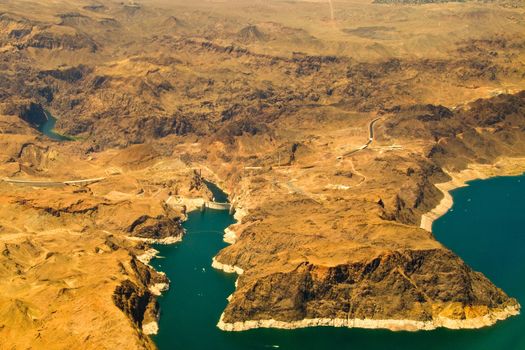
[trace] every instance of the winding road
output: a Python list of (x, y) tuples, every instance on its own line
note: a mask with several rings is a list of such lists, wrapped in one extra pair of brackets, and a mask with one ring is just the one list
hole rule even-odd
[(369, 138), (367, 142), (363, 145), (355, 149), (344, 154), (343, 157), (356, 153), (365, 149), (373, 142), (374, 138), (374, 124), (382, 118), (380, 117), (373, 119), (369, 124)]

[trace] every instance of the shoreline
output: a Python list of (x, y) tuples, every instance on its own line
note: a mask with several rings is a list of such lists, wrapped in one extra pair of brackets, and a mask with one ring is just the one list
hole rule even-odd
[(444, 171), (451, 177), (450, 181), (433, 184), (445, 195), (436, 206), (426, 213), (422, 214), (420, 224), (420, 228), (432, 233), (432, 228), (433, 222), (448, 212), (453, 207), (453, 197), (451, 192), (458, 188), (469, 186), (469, 182), (477, 180), (485, 180), (491, 178), (503, 176), (519, 176), (525, 174), (525, 158), (501, 158), (492, 164), (488, 165), (473, 164), (468, 166), (468, 168), (456, 173)]
[(237, 239), (237, 235), (236, 234), (233, 230), (228, 227), (224, 230), (223, 241), (231, 245), (235, 243)]
[[(427, 331), (439, 328), (458, 329), (476, 329), (491, 326), (497, 322), (520, 313), (520, 305), (516, 304), (497, 310), (492, 310), (483, 316), (467, 319), (458, 320), (441, 317), (428, 321), (385, 319), (381, 320), (367, 319), (314, 318), (291, 321), (279, 321), (274, 319), (241, 321), (230, 323), (224, 321), (224, 310), (216, 326), (223, 331), (242, 331), (259, 328), (293, 329), (324, 326), (335, 327), (374, 329), (387, 329), (393, 331), (418, 331), (423, 330)], [(442, 183), (434, 184), (444, 195), (441, 201), (432, 209), (421, 216), (420, 228), (432, 232), (431, 228), (434, 221), (449, 211), (453, 204), (453, 198), (450, 192), (457, 188), (468, 186), (468, 182), (478, 179), (485, 179), (500, 176), (515, 176), (525, 173), (525, 158), (504, 158), (490, 165), (472, 165), (459, 173), (447, 173), (452, 180)], [(244, 216), (248, 212), (242, 209), (234, 216), (237, 222), (224, 230), (223, 239), (227, 244), (234, 244), (237, 239), (237, 235), (231, 227), (240, 222), (238, 216)], [(221, 263), (213, 256), (211, 266), (216, 269), (229, 273), (235, 273), (239, 276), (245, 272), (241, 267)], [(136, 258), (148, 265), (151, 260), (158, 254), (157, 250), (151, 248)], [(150, 336), (158, 333), (158, 322), (151, 322), (142, 326), (142, 331)], [(165, 243), (150, 239), (152, 243), (161, 244), (173, 244), (182, 240), (182, 236)], [(160, 296), (162, 291), (168, 290), (169, 286), (151, 286)], [(238, 278), (234, 284), (237, 287)], [(233, 293), (227, 299), (231, 299)], [(191, 208), (195, 210), (199, 208)]]
[[(148, 248), (144, 253), (139, 255), (135, 255), (136, 259), (155, 271), (159, 274), (165, 275), (165, 272), (155, 270), (150, 264), (150, 261), (156, 257), (159, 253), (159, 251), (153, 248)], [(141, 329), (142, 333), (149, 336), (157, 334), (159, 329), (158, 322), (161, 313), (158, 313), (155, 320), (142, 325)], [(148, 285), (148, 291), (155, 297), (161, 296), (162, 292), (169, 289), (170, 285), (168, 279), (168, 283), (156, 283)]]
[(150, 322), (146, 324), (142, 325), (142, 332), (146, 335), (150, 336), (151, 335), (155, 335), (157, 334), (159, 329), (158, 322), (156, 321), (152, 322)]
[(168, 245), (180, 242), (184, 233), (182, 235), (176, 236), (166, 237), (161, 239), (157, 239), (141, 237), (135, 237), (127, 236), (128, 239), (133, 241), (137, 241), (144, 242), (149, 244), (153, 244)]
[(393, 331), (418, 331), (423, 330), (427, 331), (434, 330), (438, 328), (459, 329), (477, 329), (494, 325), (497, 322), (512, 316), (519, 315), (519, 304), (517, 305), (507, 306), (505, 309), (493, 311), (485, 315), (468, 319), (458, 320), (440, 317), (430, 321), (426, 321), (386, 319), (381, 320), (367, 319), (359, 319), (321, 318), (305, 319), (293, 321), (280, 321), (272, 319), (260, 320), (251, 320), (229, 323), (223, 321), (224, 313), (222, 314), (217, 327), (224, 331), (242, 331), (259, 328), (294, 329), (312, 327), (322, 327), (326, 326), (333, 327), (374, 329), (387, 329)]
[(237, 266), (234, 266), (221, 263), (217, 261), (215, 257), (213, 257), (211, 266), (216, 269), (219, 270), (223, 271), (227, 273), (235, 273), (239, 275), (243, 275), (244, 271), (243, 269)]
[[(128, 236), (127, 238), (133, 241), (139, 241), (151, 244), (169, 245), (181, 242), (186, 232), (185, 228), (181, 235), (159, 239), (136, 237)], [(176, 205), (182, 205), (186, 206), (186, 214), (191, 212), (200, 210), (207, 201), (203, 198), (186, 198), (182, 197), (177, 200)], [(165, 275), (165, 272), (157, 270), (150, 265), (151, 260), (155, 259), (160, 252), (154, 248), (150, 247), (149, 249), (145, 250), (143, 254), (136, 255), (137, 259), (158, 273)], [(159, 328), (158, 322), (160, 318), (160, 311), (156, 320), (142, 325), (141, 329), (144, 334), (149, 336), (158, 334)], [(149, 292), (156, 297), (161, 296), (163, 292), (168, 291), (170, 287), (170, 283), (157, 283), (148, 286)], [(213, 256), (211, 267), (228, 272), (234, 272), (241, 275), (244, 271), (240, 268), (235, 266), (225, 265), (217, 262)], [(234, 231), (229, 228), (231, 225), (224, 230), (223, 240), (230, 244), (234, 243), (237, 237)], [(166, 202), (167, 205), (171, 205), (170, 202), (173, 198), (170, 196)], [(189, 217), (185, 215), (182, 221), (186, 221)], [(240, 211), (238, 215), (247, 215), (242, 211)], [(237, 219), (236, 215), (233, 216)]]
[[(224, 331), (242, 331), (260, 328), (293, 329), (324, 326), (354, 328), (379, 329), (387, 329), (393, 331), (407, 331), (434, 330), (438, 328), (459, 329), (477, 329), (494, 325), (498, 321), (520, 314), (520, 304), (506, 306), (503, 310), (493, 310), (482, 316), (468, 319), (458, 320), (442, 317), (427, 321), (384, 319), (386, 320), (323, 318), (306, 319), (287, 322), (272, 319), (239, 321), (231, 323), (224, 322), (224, 311), (221, 315), (217, 327)], [(472, 164), (466, 169), (457, 173), (447, 173), (452, 179), (443, 183), (433, 184), (445, 195), (442, 199), (433, 209), (422, 215), (420, 227), (430, 232), (434, 221), (448, 212), (453, 205), (453, 198), (450, 192), (457, 188), (468, 186), (468, 182), (480, 179), (486, 179), (499, 176), (518, 176), (525, 173), (525, 158), (502, 158), (489, 165)], [(240, 267), (219, 263), (214, 256), (212, 262), (212, 267), (228, 273), (236, 273), (240, 276), (244, 272)], [(230, 244), (234, 244), (236, 239), (232, 239), (233, 230), (226, 228), (224, 236), (224, 241)], [(234, 284), (237, 286), (238, 278)], [(233, 293), (227, 299), (231, 299)]]
[[(236, 209), (233, 215), (233, 216), (235, 220), (235, 223), (231, 225), (224, 229), (223, 240), (225, 242), (230, 245), (234, 244), (237, 241), (238, 237), (235, 231), (235, 228), (239, 227), (242, 219), (244, 217), (248, 214), (247, 210), (241, 207)], [(220, 264), (219, 262), (216, 263)], [(220, 269), (222, 268), (217, 268)]]
[[(458, 188), (469, 186), (468, 185), (467, 181), (472, 181), (476, 179), (475, 177), (471, 180), (467, 180), (464, 182), (457, 182), (453, 179), (447, 182), (435, 184), (433, 185), (437, 188), (442, 192), (444, 196), (438, 204), (432, 209), (426, 213), (421, 216), (420, 228), (424, 229), (429, 232), (432, 232), (432, 228), (433, 222), (439, 218), (444, 215), (452, 208), (453, 204), (453, 198), (450, 192)], [(452, 173), (447, 175), (453, 177)]]
[(140, 255), (136, 255), (137, 260), (138, 260), (148, 266), (151, 267), (149, 263), (150, 261), (158, 255), (159, 251), (153, 248), (149, 248), (149, 249), (144, 252), (144, 253)]
[[(150, 244), (170, 245), (181, 242), (186, 232), (184, 228), (182, 233), (176, 236), (167, 237), (160, 239), (127, 236), (128, 240), (144, 242)], [(206, 200), (203, 198), (191, 198), (179, 197), (175, 205), (182, 205), (186, 206), (187, 213), (201, 209)], [(156, 270), (150, 263), (160, 252), (154, 248), (150, 247), (141, 254), (135, 256), (139, 261), (160, 274), (165, 275), (165, 272)], [(149, 336), (158, 334), (159, 328), (158, 322), (160, 318), (160, 311), (155, 320), (142, 325), (141, 329), (142, 333)], [(170, 281), (167, 283), (156, 283), (148, 286), (148, 290), (153, 296), (157, 297), (161, 296), (163, 292), (168, 291), (170, 287)], [(171, 196), (164, 202), (168, 205), (173, 205), (169, 203), (173, 199)], [(181, 221), (187, 221), (188, 216), (184, 215)]]

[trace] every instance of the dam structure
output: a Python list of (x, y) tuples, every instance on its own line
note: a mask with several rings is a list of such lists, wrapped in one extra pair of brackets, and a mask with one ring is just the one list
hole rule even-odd
[(202, 198), (188, 198), (175, 196), (171, 196), (166, 200), (166, 204), (170, 205), (179, 206), (185, 206), (188, 212), (190, 211), (198, 209), (202, 211), (206, 209), (211, 209), (215, 210), (228, 211), (231, 215), (234, 211), (234, 207), (231, 203), (227, 202), (219, 202), (206, 200)]

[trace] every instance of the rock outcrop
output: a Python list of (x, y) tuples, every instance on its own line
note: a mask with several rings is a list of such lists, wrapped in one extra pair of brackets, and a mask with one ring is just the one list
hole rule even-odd
[[(291, 323), (303, 320), (317, 319), (378, 321), (391, 320), (407, 321), (407, 329), (418, 329), (411, 325), (411, 321), (440, 325), (442, 319), (455, 320), (461, 329), (461, 322), (465, 320), (465, 328), (472, 328), (469, 324), (471, 318), (482, 316), (489, 312), (511, 309), (520, 310), (517, 301), (508, 297), (481, 274), (473, 271), (452, 253), (444, 249), (418, 250), (387, 252), (374, 258), (342, 265), (330, 266), (321, 266), (306, 262), (299, 265), (291, 271), (267, 275), (251, 283), (244, 283), (242, 276), (237, 293), (243, 298), (234, 297), (231, 299), (222, 319), (225, 324), (239, 322), (272, 320)], [(480, 321), (479, 327), (487, 325)], [(399, 324), (398, 329), (405, 328)], [(281, 288), (274, 288), (277, 284)]]
[(128, 279), (124, 280), (121, 284), (116, 287), (113, 296), (113, 300), (116, 306), (122, 310), (130, 319), (134, 324), (146, 334), (156, 334), (158, 329), (157, 323), (160, 312), (158, 303), (156, 297), (169, 286), (169, 281), (165, 275), (157, 272), (147, 265), (144, 264), (135, 258), (132, 258), (129, 264), (133, 273), (136, 278), (136, 283)]

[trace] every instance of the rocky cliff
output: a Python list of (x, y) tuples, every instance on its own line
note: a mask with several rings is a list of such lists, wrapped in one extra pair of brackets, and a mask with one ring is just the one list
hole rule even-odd
[(228, 329), (228, 324), (233, 324), (232, 330), (241, 330), (246, 321), (263, 321), (274, 320), (289, 323), (293, 329), (295, 321), (297, 325), (308, 326), (316, 325), (316, 320), (333, 320), (331, 325), (352, 325), (352, 320), (368, 320), (371, 326), (377, 321), (374, 328), (406, 329), (410, 330), (427, 329), (443, 326), (454, 328), (482, 327), (488, 324), (482, 317), (489, 313), (514, 314), (520, 309), (516, 300), (508, 297), (481, 274), (473, 271), (451, 252), (444, 249), (389, 251), (380, 254), (373, 258), (334, 266), (326, 266), (305, 262), (290, 271), (266, 275), (253, 282), (244, 283), (244, 277), (241, 277), (238, 290), (235, 295), (243, 295), (231, 299), (222, 319), (224, 329)]

